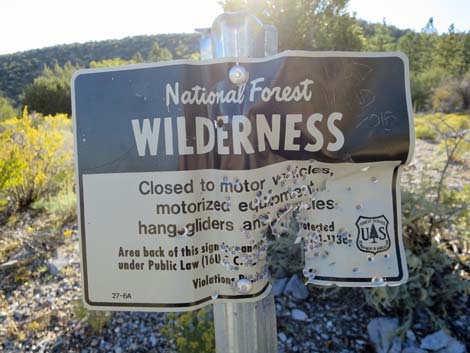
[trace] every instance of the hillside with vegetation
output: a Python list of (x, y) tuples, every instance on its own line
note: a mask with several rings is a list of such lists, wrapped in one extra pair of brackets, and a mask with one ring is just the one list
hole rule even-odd
[[(285, 5), (281, 17), (277, 9), (265, 9), (252, 6), (251, 11), (260, 17), (264, 22), (276, 25), (279, 31), (279, 51), (291, 49), (312, 50), (381, 51), (402, 51), (409, 57), (413, 100), (416, 111), (443, 110), (447, 112), (470, 109), (469, 91), (470, 49), (470, 33), (457, 31), (452, 24), (446, 33), (438, 33), (434, 26), (432, 17), (420, 32), (395, 27), (386, 23), (371, 23), (351, 17), (345, 10), (344, 1), (331, 1), (320, 7), (321, 1), (316, 5), (305, 3)], [(47, 70), (68, 65), (71, 70), (87, 67), (93, 62), (120, 58), (124, 63), (186, 58), (197, 58), (199, 42), (198, 34), (164, 34), (149, 36), (138, 36), (115, 40), (109, 40), (79, 44), (61, 45), (0, 56), (0, 99), (8, 99), (17, 108), (29, 102), (25, 95), (25, 91), (37, 77), (49, 74)], [(152, 49), (155, 43), (171, 53), (171, 57), (152, 56)], [(223, 4), (228, 11), (240, 8), (240, 1), (227, 1)], [(309, 10), (309, 6), (318, 7), (313, 12)], [(0, 100), (0, 108), (4, 105)]]
[[(305, 286), (302, 277), (301, 248), (294, 243), (298, 234), (294, 222), (286, 233), (270, 244), (269, 260), (274, 286), (278, 332), (279, 352), (306, 352), (463, 353), (470, 350), (470, 34), (458, 31), (452, 26), (444, 33), (436, 33), (432, 19), (419, 32), (394, 27), (385, 23), (373, 24), (357, 19), (346, 11), (347, 0), (295, 1), (268, 0), (254, 1), (226, 0), (221, 3), (226, 10), (248, 8), (265, 22), (275, 24), (279, 30), (280, 49), (380, 51), (402, 51), (409, 56), (413, 101), (415, 112), (416, 154), (414, 161), (404, 168), (402, 179), (403, 234), (410, 276), (407, 283), (398, 287), (350, 288)], [(188, 313), (95, 312), (85, 309), (81, 300), (79, 236), (77, 223), (72, 122), (70, 118), (70, 77), (75, 70), (84, 67), (102, 67), (185, 58), (198, 59), (198, 36), (194, 34), (170, 34), (58, 46), (0, 56), (0, 238), (0, 352), (148, 352), (211, 353), (215, 351), (214, 330), (211, 307)]]
[(12, 54), (0, 55), (0, 90), (7, 97), (20, 103), (20, 96), (27, 85), (33, 82), (34, 78), (41, 75), (45, 67), (53, 68), (56, 64), (63, 67), (66, 63), (79, 67), (88, 67), (91, 61), (101, 61), (106, 59), (119, 58), (126, 60), (142, 61), (149, 56), (155, 42), (170, 51), (175, 58), (184, 58), (199, 50), (199, 43), (197, 34), (162, 34), (158, 35), (136, 36), (117, 40), (109, 40), (76, 44), (61, 45), (40, 49), (31, 50)]

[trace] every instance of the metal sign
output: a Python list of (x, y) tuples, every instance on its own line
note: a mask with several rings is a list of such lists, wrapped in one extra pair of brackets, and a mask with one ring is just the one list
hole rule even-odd
[(73, 111), (75, 126), (83, 285), (84, 299), (89, 307), (110, 310), (190, 310), (214, 302), (248, 302), (260, 299), (269, 292), (269, 281), (266, 260), (269, 239), (285, 235), (293, 216), (298, 228), (297, 243), (305, 249), (305, 276), (310, 283), (356, 286), (396, 285), (406, 281), (407, 273), (401, 231), (399, 182), (401, 166), (411, 159), (414, 141), (407, 60), (401, 53), (355, 53), (294, 51), (262, 59), (217, 59), (203, 62), (183, 61), (78, 71), (72, 81)]

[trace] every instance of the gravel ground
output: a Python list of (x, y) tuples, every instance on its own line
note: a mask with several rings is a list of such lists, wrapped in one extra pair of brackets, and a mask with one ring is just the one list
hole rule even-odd
[[(174, 343), (167, 340), (161, 333), (161, 328), (167, 321), (165, 313), (140, 313), (118, 312), (108, 314), (105, 319), (99, 316), (93, 321), (80, 316), (78, 307), (81, 296), (77, 224), (72, 223), (54, 231), (41, 230), (43, 238), (63, 239), (52, 244), (40, 240), (33, 243), (24, 243), (27, 250), (18, 255), (19, 262), (34, 274), (25, 281), (14, 281), (11, 274), (18, 264), (0, 271), (0, 351), (9, 352), (78, 352), (82, 353), (105, 352), (175, 352)], [(372, 318), (383, 316), (366, 305), (362, 290), (346, 288), (333, 288), (326, 291), (310, 286), (308, 299), (298, 301), (288, 295), (283, 294), (276, 297), (279, 352), (373, 352), (374, 348), (370, 342), (367, 327)], [(27, 215), (13, 228), (6, 226), (0, 229), (1, 235), (0, 240), (9, 238), (22, 240), (31, 239), (36, 229), (44, 228), (47, 220)], [(407, 173), (419, 171), (423, 168), (434, 170), (436, 145), (418, 140), (415, 161)], [(470, 346), (470, 311), (465, 315), (455, 315), (451, 313), (444, 319), (453, 336)], [(458, 188), (470, 182), (467, 164), (452, 164), (451, 169), (452, 176), (448, 179), (449, 185)], [(412, 330), (418, 341), (434, 331), (427, 313), (418, 313)], [(93, 322), (106, 322), (101, 330), (93, 329)], [(35, 255), (45, 249), (52, 256), (47, 258)], [(462, 304), (470, 307), (468, 296), (461, 298)], [(408, 318), (400, 317), (400, 324)], [(18, 277), (22, 273), (15, 270)]]
[[(437, 143), (421, 140), (416, 140), (415, 151), (415, 155), (411, 165), (406, 168), (401, 182), (406, 182), (408, 175), (412, 175), (418, 181), (422, 171), (426, 171), (428, 175), (429, 175), (436, 179), (440, 178), (440, 171), (446, 159), (445, 153), (439, 153), (442, 148)], [(470, 156), (468, 154), (464, 156), (465, 160), (465, 163), (451, 163), (449, 169), (449, 173), (445, 180), (446, 184), (451, 188), (460, 189), (465, 185), (470, 185)]]

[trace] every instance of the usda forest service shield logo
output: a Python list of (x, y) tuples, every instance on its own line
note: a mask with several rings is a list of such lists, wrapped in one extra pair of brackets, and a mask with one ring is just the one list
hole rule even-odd
[(356, 226), (358, 230), (357, 240), (356, 243), (359, 250), (363, 252), (367, 252), (375, 254), (388, 250), (391, 243), (388, 231), (389, 222), (384, 215), (376, 217), (368, 217), (360, 216), (356, 222)]

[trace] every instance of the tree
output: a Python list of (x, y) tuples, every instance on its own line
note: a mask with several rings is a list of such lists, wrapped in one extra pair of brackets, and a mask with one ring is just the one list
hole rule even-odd
[(180, 40), (177, 47), (175, 49), (175, 57), (178, 58), (194, 60), (198, 60), (200, 59), (200, 55), (198, 51), (194, 52), (191, 52), (187, 45), (182, 41)]
[[(26, 51), (12, 54), (0, 55), (0, 89), (6, 97), (13, 99), (18, 106), (21, 101), (20, 96), (28, 84), (32, 83), (34, 79), (42, 74), (45, 65), (53, 68), (56, 62), (62, 66), (69, 60), (75, 65), (85, 67), (93, 60), (97, 61), (117, 57), (127, 60), (133, 59), (137, 62), (145, 61), (154, 43), (158, 41), (159, 45), (168, 49), (173, 53), (177, 45), (182, 41), (188, 48), (188, 52), (196, 52), (199, 47), (199, 39), (198, 34), (186, 34), (164, 34), (144, 36), (135, 36), (117, 40), (94, 41), (81, 44), (76, 43)], [(140, 50), (143, 60), (135, 60), (134, 56)]]
[(145, 62), (144, 58), (141, 53), (140, 51), (139, 51), (135, 53), (132, 57), (131, 61), (134, 63), (141, 63)]
[(437, 42), (436, 61), (437, 64), (445, 68), (453, 75), (463, 74), (465, 69), (464, 50), (464, 34), (455, 32), (455, 28), (453, 24), (449, 28), (448, 32), (440, 36)]
[(437, 31), (434, 25), (434, 21), (433, 17), (430, 17), (426, 25), (423, 27), (422, 32), (422, 33), (429, 34), (437, 34)]
[(361, 50), (364, 45), (364, 37), (361, 28), (356, 19), (347, 12), (348, 0), (295, 0), (291, 1), (279, 0), (226, 0), (221, 2), (224, 11), (247, 10), (254, 14), (265, 23), (276, 25), (279, 35), (279, 50), (295, 49), (312, 50)]
[(122, 66), (131, 64), (136, 63), (132, 60), (123, 60), (119, 58), (113, 58), (111, 59), (107, 59), (99, 61), (91, 61), (89, 65), (91, 69), (92, 68), (100, 68), (105, 67)]
[(318, 0), (319, 5), (319, 11), (315, 15), (315, 22), (317, 23), (313, 28), (313, 41), (314, 49), (321, 50), (341, 50), (360, 51), (364, 49), (365, 45), (365, 38), (361, 27), (355, 18), (350, 15), (347, 11), (347, 7), (349, 0)]
[(464, 34), (463, 45), (463, 61), (464, 71), (466, 72), (470, 71), (470, 31), (468, 31), (468, 32)]
[(395, 50), (396, 44), (394, 38), (392, 37), (390, 28), (386, 24), (384, 20), (385, 23), (376, 25), (374, 34), (369, 38), (368, 37), (366, 47), (368, 51), (391, 51)]
[(403, 52), (408, 56), (410, 67), (411, 72), (415, 73), (419, 73), (425, 69), (423, 62), (422, 50), (424, 45), (423, 39), (424, 37), (418, 33), (414, 32), (409, 32), (400, 38), (397, 45), (397, 49)]
[(62, 67), (56, 63), (52, 69), (46, 66), (43, 71), (42, 75), (34, 79), (33, 83), (28, 85), (25, 89), (22, 96), (22, 103), (30, 108), (29, 109), (46, 115), (60, 113), (64, 113), (71, 114), (70, 82), (72, 75), (79, 67), (72, 65), (69, 61)]
[(161, 61), (166, 61), (174, 59), (172, 54), (169, 50), (165, 48), (161, 48), (158, 43), (159, 42), (155, 42), (153, 45), (148, 57), (148, 61), (154, 62)]
[(12, 100), (8, 98), (3, 96), (2, 92), (0, 92), (0, 122), (3, 120), (13, 117), (17, 115), (17, 110), (14, 108)]

